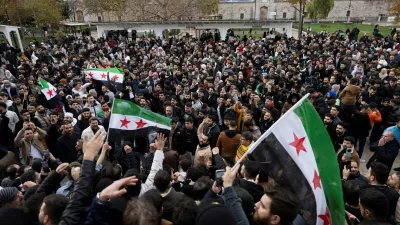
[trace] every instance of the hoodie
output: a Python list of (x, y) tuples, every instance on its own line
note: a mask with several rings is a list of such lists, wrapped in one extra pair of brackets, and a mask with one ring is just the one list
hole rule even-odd
[(234, 130), (226, 130), (223, 132), (221, 132), (218, 138), (217, 142), (216, 147), (218, 147), (220, 151), (220, 155), (224, 157), (230, 157), (234, 158), (236, 155), (236, 151), (239, 145), (240, 145), (240, 141), (241, 135), (236, 132), (238, 131)]

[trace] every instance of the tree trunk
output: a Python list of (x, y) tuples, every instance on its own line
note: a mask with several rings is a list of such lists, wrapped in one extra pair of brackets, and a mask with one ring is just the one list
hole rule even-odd
[(300, 1), (299, 4), (300, 5), (299, 8), (299, 24), (298, 35), (298, 39), (301, 39), (302, 35), (303, 25), (304, 20), (303, 19), (304, 7), (302, 1)]

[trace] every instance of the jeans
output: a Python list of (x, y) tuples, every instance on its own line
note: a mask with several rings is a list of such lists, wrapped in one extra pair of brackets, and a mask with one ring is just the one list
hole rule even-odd
[(367, 137), (354, 137), (355, 141), (354, 146), (356, 146), (358, 142), (358, 154), (360, 158), (361, 159), (364, 149), (366, 142)]

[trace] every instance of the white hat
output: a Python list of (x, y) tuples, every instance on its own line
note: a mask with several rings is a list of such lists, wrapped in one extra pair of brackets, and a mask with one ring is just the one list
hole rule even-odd
[(73, 114), (69, 112), (68, 112), (66, 113), (65, 113), (64, 117), (69, 117), (73, 118)]

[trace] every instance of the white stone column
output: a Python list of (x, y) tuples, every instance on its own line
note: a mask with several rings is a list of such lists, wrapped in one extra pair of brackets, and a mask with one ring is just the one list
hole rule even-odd
[(162, 34), (163, 30), (162, 28), (155, 28), (154, 31), (156, 38), (159, 37), (160, 37), (161, 40), (163, 40), (163, 32)]
[(10, 46), (14, 47), (10, 34), (10, 30), (6, 27), (4, 33), (4, 34), (6, 37), (6, 38), (8, 41), (10, 45)]
[(20, 48), (23, 53), (23, 47), (24, 49), (21, 39), (19, 31), (18, 33), (18, 28), (16, 28), (16, 33), (19, 45)]
[(227, 36), (227, 30), (230, 28), (226, 27), (220, 26), (222, 27), (218, 27), (219, 33), (220, 31), (221, 40), (225, 40), (226, 34)]

